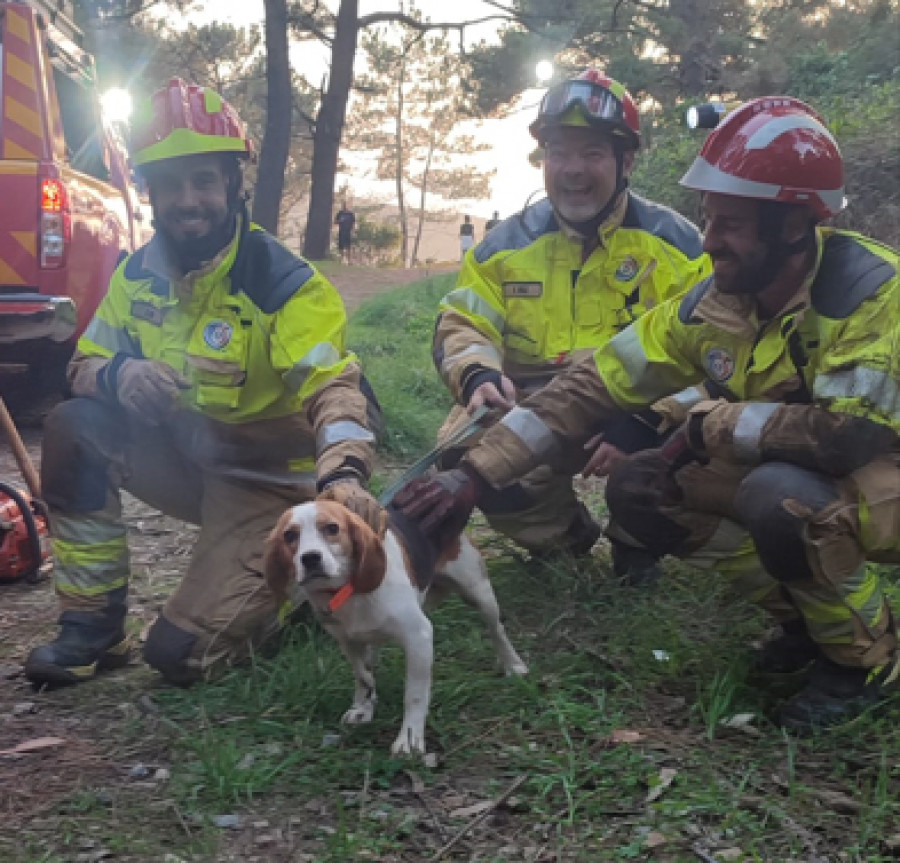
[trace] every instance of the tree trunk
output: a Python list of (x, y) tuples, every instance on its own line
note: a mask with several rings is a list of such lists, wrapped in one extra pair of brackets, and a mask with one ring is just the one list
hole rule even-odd
[(266, 71), (267, 87), (267, 108), (264, 134), (260, 152), (257, 180), (252, 207), (253, 220), (273, 234), (277, 234), (281, 200), (290, 146), (292, 109), (291, 74), (288, 50), (287, 0), (264, 0), (265, 16), (265, 41), (267, 57)]
[(419, 208), (415, 237), (411, 261), (411, 266), (418, 266), (418, 255), (423, 229), (429, 173), (435, 147), (435, 135), (434, 128), (432, 128), (428, 151), (424, 168), (421, 180), (421, 184)]
[(404, 95), (403, 91), (405, 76), (406, 57), (404, 52), (397, 80), (396, 94), (397, 104), (395, 115), (395, 179), (401, 237), (400, 259), (404, 268), (409, 268), (409, 229), (405, 203), (404, 186), (404, 171), (406, 160), (404, 150), (405, 145), (403, 131)]
[(337, 16), (331, 55), (330, 76), (317, 116), (313, 137), (314, 146), (311, 170), (310, 202), (303, 251), (305, 257), (315, 260), (326, 259), (329, 250), (334, 198), (334, 184), (337, 171), (339, 149), (346, 115), (346, 110), (353, 79), (353, 69), (359, 29), (358, 0), (341, 0)]

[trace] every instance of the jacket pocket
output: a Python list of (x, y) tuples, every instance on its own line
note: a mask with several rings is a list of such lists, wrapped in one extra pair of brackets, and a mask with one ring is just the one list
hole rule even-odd
[(232, 319), (219, 319), (201, 324), (193, 333), (188, 346), (186, 359), (192, 382), (196, 389), (196, 402), (199, 407), (218, 409), (232, 409), (238, 406), (243, 386), (247, 377), (247, 360), (249, 337), (236, 314)]

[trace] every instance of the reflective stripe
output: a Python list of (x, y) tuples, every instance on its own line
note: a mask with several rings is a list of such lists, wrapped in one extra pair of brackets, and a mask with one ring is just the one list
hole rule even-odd
[(93, 545), (113, 542), (126, 535), (124, 526), (121, 522), (81, 516), (77, 517), (69, 517), (54, 511), (53, 518), (53, 535), (54, 541), (75, 545)]
[(859, 399), (877, 408), (893, 418), (900, 420), (900, 383), (889, 374), (881, 371), (863, 366), (856, 367), (828, 374), (817, 375), (814, 381), (813, 396), (817, 399)]
[(64, 593), (87, 596), (97, 595), (126, 585), (129, 577), (129, 555), (125, 534), (117, 538), (103, 543), (90, 543), (70, 542), (57, 538), (52, 541), (56, 563), (54, 581), (56, 589)]
[(685, 562), (699, 569), (712, 569), (724, 559), (729, 560), (741, 553), (755, 555), (752, 543), (745, 527), (729, 519), (721, 518), (714, 533), (704, 545), (685, 558)]
[(499, 351), (491, 345), (476, 344), (470, 346), (463, 350), (452, 355), (445, 357), (442, 366), (445, 370), (453, 364), (467, 357), (478, 358), (483, 358), (493, 365), (498, 366), (502, 365), (502, 357)]
[(140, 352), (125, 330), (111, 326), (108, 322), (94, 316), (82, 336), (99, 347), (106, 349), (111, 353), (124, 353), (134, 356), (139, 356)]
[(481, 317), (488, 321), (500, 335), (504, 332), (506, 322), (505, 317), (492, 306), (482, 297), (473, 290), (468, 288), (458, 288), (447, 295), (444, 299), (443, 304), (455, 309), (472, 313)]
[(319, 433), (317, 437), (317, 452), (320, 452), (333, 445), (349, 440), (371, 442), (375, 440), (374, 435), (366, 428), (354, 421), (346, 420), (327, 424)]
[(769, 419), (780, 406), (778, 403), (752, 403), (743, 408), (734, 429), (733, 442), (735, 453), (739, 461), (751, 464), (757, 464), (761, 458), (760, 440), (764, 426)]
[(508, 412), (500, 422), (523, 441), (530, 450), (537, 455), (542, 455), (550, 451), (555, 443), (554, 435), (548, 427), (532, 410), (516, 406)]
[(685, 389), (675, 394), (670, 397), (675, 403), (684, 408), (688, 409), (705, 400), (709, 399), (709, 395), (698, 387), (694, 386)]
[(665, 395), (672, 389), (671, 385), (666, 385), (664, 370), (654, 369), (638, 337), (637, 327), (631, 326), (617, 334), (608, 344), (619, 359), (624, 371), (628, 375), (629, 388), (636, 397), (651, 403)]
[(299, 393), (307, 379), (316, 369), (334, 366), (340, 361), (341, 357), (337, 348), (331, 342), (323, 342), (316, 345), (289, 370), (284, 376), (285, 384), (293, 391)]

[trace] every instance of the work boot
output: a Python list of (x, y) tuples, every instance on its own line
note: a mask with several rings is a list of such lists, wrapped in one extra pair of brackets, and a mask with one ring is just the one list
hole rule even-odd
[(65, 611), (59, 617), (60, 631), (56, 639), (49, 643), (35, 648), (30, 652), (24, 667), (25, 676), (35, 685), (61, 686), (82, 682), (93, 678), (98, 671), (123, 667), (128, 664), (130, 657), (130, 644), (124, 633), (124, 610), (110, 609), (99, 612)]
[(662, 574), (658, 556), (644, 549), (625, 544), (611, 539), (611, 556), (614, 576), (622, 585), (634, 587), (651, 587), (658, 581)]
[(767, 641), (754, 652), (752, 671), (761, 675), (787, 675), (794, 674), (808, 667), (820, 654), (819, 647), (808, 633), (805, 622), (802, 617), (781, 623), (781, 632), (778, 636)]
[(878, 702), (884, 695), (888, 686), (896, 683), (896, 679), (900, 674), (900, 653), (888, 664), (874, 669), (840, 666), (821, 654), (815, 661), (809, 682), (805, 687), (782, 704), (778, 712), (777, 719), (779, 725), (799, 735), (805, 735), (845, 723), (855, 718)]
[(551, 544), (545, 547), (537, 549), (530, 549), (530, 559), (540, 565), (551, 567), (557, 564), (567, 563), (589, 557), (591, 550), (602, 534), (602, 529), (590, 516), (584, 508), (565, 532)]

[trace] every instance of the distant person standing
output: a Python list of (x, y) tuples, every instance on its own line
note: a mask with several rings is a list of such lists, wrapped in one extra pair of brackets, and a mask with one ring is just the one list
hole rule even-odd
[(465, 256), (467, 251), (473, 247), (475, 242), (474, 225), (471, 221), (470, 216), (465, 215), (459, 229), (460, 243), (460, 255), (461, 261)]
[(499, 224), (500, 220), (499, 215), (499, 211), (495, 210), (491, 219), (490, 219), (485, 223), (484, 232), (485, 237), (495, 227)]
[(350, 254), (352, 243), (352, 237), (356, 220), (355, 213), (347, 207), (346, 201), (343, 201), (340, 209), (336, 215), (334, 223), (338, 226), (338, 248), (340, 257), (345, 263), (350, 264)]

